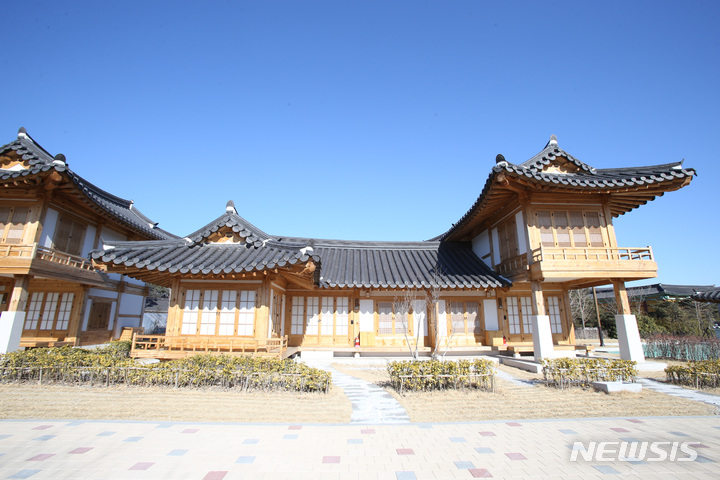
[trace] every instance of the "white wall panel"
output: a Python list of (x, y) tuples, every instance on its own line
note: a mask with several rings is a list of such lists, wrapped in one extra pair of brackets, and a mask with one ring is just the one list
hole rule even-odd
[(359, 324), (360, 332), (374, 332), (374, 300), (361, 299), (359, 302), (360, 313), (359, 316)]
[(485, 323), (485, 330), (500, 330), (498, 318), (497, 303), (495, 299), (484, 299), (483, 302), (483, 308)]
[(47, 248), (52, 248), (52, 240), (56, 226), (58, 218), (58, 211), (51, 208), (48, 208), (46, 212), (45, 219), (43, 223), (39, 244)]
[(487, 229), (472, 239), (472, 248), (474, 252), (486, 265), (491, 266), (491, 260), (489, 255), (491, 251), (489, 234)]
[(523, 216), (522, 211), (518, 211), (515, 216), (515, 220), (517, 232), (518, 248), (518, 253), (521, 254), (527, 253), (526, 234), (525, 232), (526, 228), (525, 224), (523, 220)]

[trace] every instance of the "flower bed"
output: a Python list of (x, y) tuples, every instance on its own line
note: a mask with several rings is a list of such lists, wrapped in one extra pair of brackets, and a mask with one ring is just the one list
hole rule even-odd
[(634, 382), (637, 375), (636, 362), (627, 360), (616, 360), (573, 358), (558, 358), (556, 359), (542, 359), (543, 371), (546, 385), (560, 388), (564, 388), (573, 386), (588, 387), (595, 381), (619, 381)]
[(705, 388), (714, 388), (720, 386), (720, 360), (705, 360), (707, 361), (690, 362), (686, 365), (668, 366), (665, 370), (668, 382), (681, 385), (689, 386), (700, 389)]
[(494, 381), (495, 373), (493, 361), (484, 359), (475, 360), (443, 361), (439, 360), (417, 361), (397, 361), (388, 363), (388, 372), (390, 376), (392, 385), (400, 394), (404, 390), (421, 391), (466, 388), (476, 388), (490, 391), (494, 391)]
[(327, 392), (332, 376), (327, 372), (288, 360), (220, 355), (197, 355), (183, 359), (148, 365), (142, 365), (127, 357), (126, 352), (121, 348), (113, 346), (102, 350), (92, 351), (68, 347), (56, 348), (42, 348), (8, 353), (0, 357), (0, 382), (29, 382), (67, 384), (109, 385), (114, 384), (175, 387), (218, 387), (246, 391), (256, 389), (269, 390), (316, 391)]

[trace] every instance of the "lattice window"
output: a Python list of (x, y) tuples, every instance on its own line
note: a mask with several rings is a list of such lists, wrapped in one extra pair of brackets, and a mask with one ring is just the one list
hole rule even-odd
[(507, 309), (507, 314), (510, 334), (521, 334), (520, 319), (520, 315), (518, 307), (518, 301), (517, 297), (506, 297)]
[(185, 297), (185, 306), (183, 312), (183, 316), (181, 330), (181, 334), (188, 335), (195, 335), (197, 332), (198, 314), (200, 309), (200, 302), (201, 290), (187, 290)]
[(228, 290), (224, 290), (222, 293), (219, 316), (218, 335), (230, 336), (234, 334), (237, 296), (237, 292)]
[(28, 303), (28, 308), (26, 316), (25, 327), (23, 327), (27, 330), (35, 330), (37, 329), (43, 302), (44, 293), (40, 292), (33, 292), (30, 297), (30, 301)]
[(552, 333), (557, 334), (562, 333), (562, 323), (559, 304), (559, 297), (547, 297), (548, 310), (548, 314), (550, 318), (551, 330)]
[(586, 212), (585, 214), (590, 240), (590, 245), (593, 247), (603, 247), (604, 245), (602, 233), (602, 224), (603, 226), (601, 215), (599, 212)]
[(74, 299), (74, 293), (64, 293), (59, 307), (57, 317), (55, 329), (58, 330), (67, 330), (69, 326), (69, 322), (72, 308), (72, 304)]
[(553, 231), (552, 219), (551, 215), (549, 211), (538, 211), (537, 214), (537, 224), (540, 231), (541, 241), (542, 245), (548, 247), (554, 247), (555, 243)]
[(567, 212), (563, 211), (554, 211), (553, 214), (554, 220), (558, 247), (571, 247), (572, 245), (570, 235), (569, 225), (567, 217)]
[(304, 332), (304, 297), (292, 297), (291, 326), (291, 334), (296, 335), (302, 335)]
[(333, 336), (334, 318), (334, 297), (322, 297), (321, 324), (321, 335), (329, 336)]
[(52, 330), (55, 318), (57, 312), (56, 311), (59, 297), (59, 293), (55, 292), (47, 293), (46, 296), (42, 315), (40, 325), (40, 330)]
[(584, 223), (583, 212), (577, 211), (569, 211), (570, 221), (570, 227), (572, 232), (573, 242), (576, 247), (584, 247), (588, 245), (586, 232)]
[(479, 334), (482, 332), (481, 319), (479, 313), (479, 302), (466, 302), (467, 322), (467, 326), (469, 330), (472, 326), (473, 334)]
[(244, 290), (240, 292), (240, 299), (238, 307), (238, 320), (237, 335), (242, 336), (252, 336), (254, 331), (255, 309), (255, 290)]
[(306, 335), (318, 335), (318, 328), (320, 308), (320, 304), (319, 297), (307, 297), (307, 302)]
[(531, 316), (532, 314), (531, 297), (519, 297), (520, 302), (520, 306), (522, 318), (523, 332), (526, 334), (532, 334), (532, 320)]
[(349, 301), (348, 297), (338, 297), (336, 300), (336, 312), (335, 335), (348, 335), (349, 315)]
[(463, 302), (450, 302), (451, 322), (452, 334), (462, 334), (466, 333), (465, 326), (465, 314)]
[(200, 318), (200, 335), (215, 335), (217, 319), (219, 290), (205, 290), (203, 296), (201, 317)]
[(12, 244), (17, 244), (22, 243), (22, 239), (29, 212), (29, 207), (16, 207), (2, 206), (0, 209), (0, 236), (3, 243)]
[(392, 312), (393, 310), (391, 302), (378, 302), (378, 334), (393, 334), (393, 316)]

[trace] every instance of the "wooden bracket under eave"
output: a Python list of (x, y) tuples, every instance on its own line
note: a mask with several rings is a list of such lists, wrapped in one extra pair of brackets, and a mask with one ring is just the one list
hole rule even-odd
[(46, 177), (43, 183), (45, 191), (51, 191), (58, 187), (61, 183), (63, 178), (57, 171), (53, 171), (50, 175)]

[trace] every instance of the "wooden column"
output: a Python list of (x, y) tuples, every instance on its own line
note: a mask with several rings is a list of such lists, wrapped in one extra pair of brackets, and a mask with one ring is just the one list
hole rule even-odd
[(27, 302), (29, 295), (29, 287), (30, 275), (16, 275), (7, 311), (25, 311), (27, 306)]
[(567, 329), (567, 337), (569, 344), (574, 345), (576, 341), (574, 329), (574, 323), (572, 317), (571, 305), (569, 293), (569, 290), (565, 289), (563, 293), (563, 300), (565, 304), (564, 312), (565, 322)]
[(259, 289), (257, 295), (254, 338), (259, 339), (265, 339), (269, 336), (267, 335), (270, 318), (269, 319), (270, 307), (270, 281), (266, 278)]
[(171, 289), (169, 300), (168, 316), (166, 322), (166, 332), (165, 336), (178, 336), (180, 333), (180, 314), (182, 306), (181, 305), (181, 284), (180, 279), (177, 278), (172, 280)]
[(90, 288), (84, 285), (80, 292), (76, 292), (76, 298), (73, 304), (72, 314), (71, 315), (68, 326), (68, 336), (66, 337), (66, 341), (73, 341), (75, 346), (80, 345), (80, 338), (89, 289)]
[(542, 290), (542, 286), (541, 282), (537, 280), (533, 280), (531, 283), (531, 289), (532, 303), (533, 315), (546, 315), (546, 311), (545, 307), (544, 296)]
[(627, 293), (624, 282), (621, 280), (613, 280), (612, 283), (618, 310), (618, 314), (623, 315), (628, 315), (632, 314), (630, 307), (628, 298)]

